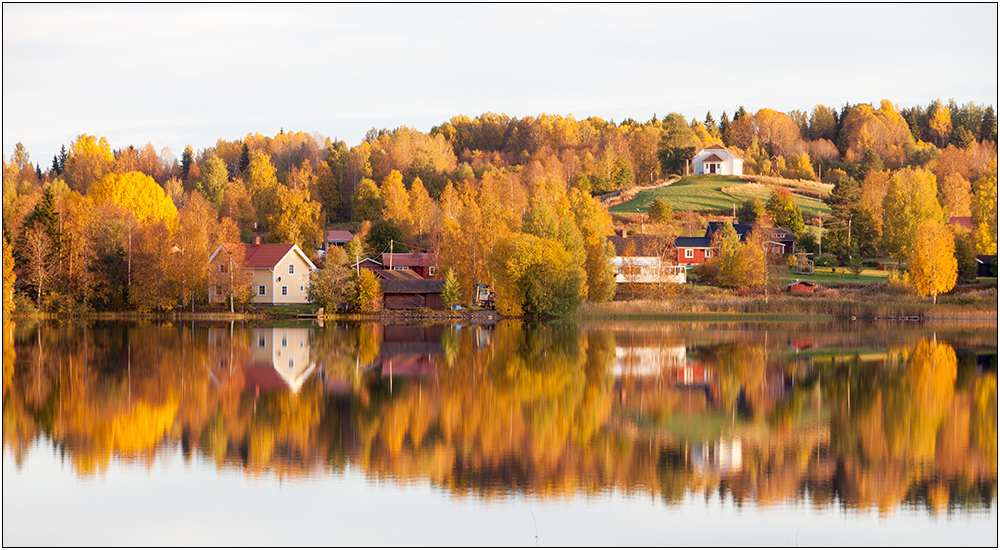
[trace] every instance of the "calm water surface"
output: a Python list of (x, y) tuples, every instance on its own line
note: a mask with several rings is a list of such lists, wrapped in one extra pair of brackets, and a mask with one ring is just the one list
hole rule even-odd
[(266, 326), (233, 324), (5, 324), (3, 351), (3, 546), (268, 545), (743, 546), (997, 546), (997, 324), (902, 325), (896, 324), (600, 323), (536, 325), (508, 322), (492, 326), (343, 324)]

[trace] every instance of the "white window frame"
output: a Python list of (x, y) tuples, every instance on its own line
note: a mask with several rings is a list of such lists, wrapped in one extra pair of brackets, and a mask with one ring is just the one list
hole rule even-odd
[(288, 289), (287, 285), (282, 285), (281, 290), (281, 295), (284, 296), (288, 296)]
[(258, 285), (258, 296), (266, 296), (266, 285)]
[(294, 267), (294, 263), (290, 263), (289, 265), (288, 263), (288, 273), (289, 275), (293, 275), (295, 272)]
[(693, 259), (694, 257), (694, 250), (690, 248), (686, 248), (684, 252), (684, 257), (687, 259)]

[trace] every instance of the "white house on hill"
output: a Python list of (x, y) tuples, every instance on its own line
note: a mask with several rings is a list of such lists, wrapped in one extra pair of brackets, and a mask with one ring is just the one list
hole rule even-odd
[(693, 175), (742, 175), (743, 165), (743, 158), (737, 154), (720, 145), (712, 145), (703, 149), (696, 154), (692, 161), (693, 171)]

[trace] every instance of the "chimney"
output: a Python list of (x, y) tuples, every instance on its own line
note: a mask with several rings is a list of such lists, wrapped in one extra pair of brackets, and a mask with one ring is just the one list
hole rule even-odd
[(628, 237), (626, 228), (623, 228), (621, 231), (621, 236), (622, 238), (626, 238)]
[(252, 239), (252, 245), (256, 246), (261, 244), (262, 240), (261, 236), (257, 235), (255, 235)]

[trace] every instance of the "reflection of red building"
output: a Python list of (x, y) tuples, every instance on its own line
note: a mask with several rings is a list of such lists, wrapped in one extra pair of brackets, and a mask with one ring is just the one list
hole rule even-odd
[(798, 335), (790, 338), (788, 346), (797, 352), (814, 347), (814, 340), (812, 335)]
[(381, 373), (383, 377), (393, 377), (406, 376), (417, 377), (436, 374), (437, 365), (436, 357), (445, 353), (441, 343), (444, 327), (440, 325), (433, 326), (384, 326), (383, 331), (383, 339), (380, 356), (381, 362)]

